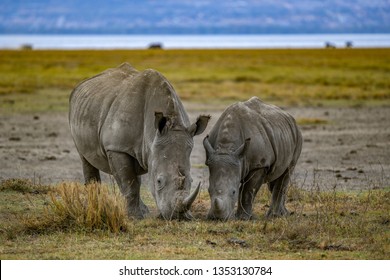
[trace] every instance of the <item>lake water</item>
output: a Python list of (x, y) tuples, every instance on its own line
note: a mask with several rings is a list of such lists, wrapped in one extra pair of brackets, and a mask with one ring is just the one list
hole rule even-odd
[(381, 47), (390, 48), (390, 34), (284, 34), (282, 35), (0, 35), (0, 49), (17, 49), (24, 45), (29, 44), (35, 49), (144, 49), (153, 43), (160, 43), (165, 49), (218, 48), (237, 48), (241, 49), (252, 48), (324, 48), (326, 41), (337, 47), (345, 47), (346, 42), (351, 42), (354, 47), (370, 48)]

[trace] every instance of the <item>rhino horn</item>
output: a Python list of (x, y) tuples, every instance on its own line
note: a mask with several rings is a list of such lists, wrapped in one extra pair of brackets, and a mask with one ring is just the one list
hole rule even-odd
[(190, 208), (192, 204), (195, 200), (198, 194), (200, 189), (201, 183), (199, 183), (197, 187), (188, 197), (184, 199), (183, 203), (184, 207), (186, 210), (190, 209)]
[(207, 135), (204, 139), (203, 143), (204, 147), (209, 155), (210, 154), (211, 154), (215, 152), (214, 148), (211, 145), (209, 141), (209, 135)]
[(237, 157), (241, 157), (244, 154), (248, 148), (249, 144), (251, 140), (251, 138), (247, 138), (247, 140), (246, 138), (244, 144), (241, 145), (234, 153)]
[(214, 203), (214, 209), (216, 213), (221, 212), (222, 212), (224, 207), (223, 202), (220, 198), (215, 198)]

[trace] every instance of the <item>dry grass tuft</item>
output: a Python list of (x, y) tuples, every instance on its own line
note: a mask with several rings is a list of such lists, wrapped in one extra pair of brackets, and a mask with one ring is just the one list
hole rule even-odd
[(129, 221), (127, 216), (123, 197), (118, 193), (113, 192), (109, 187), (95, 183), (85, 186), (78, 183), (64, 183), (52, 188), (48, 193), (29, 191), (35, 187), (27, 181), (13, 179), (1, 184), (1, 190), (7, 189), (11, 192), (22, 193), (27, 201), (27, 206), (22, 206), (23, 211), (12, 212), (3, 214), (14, 221), (11, 223), (5, 223), (4, 231), (8, 240), (12, 240), (23, 234), (35, 235), (38, 234), (51, 234), (55, 232), (62, 231), (71, 233), (82, 232), (92, 232), (96, 231), (109, 232), (116, 234), (129, 231)]
[(108, 187), (95, 183), (84, 186), (77, 183), (62, 183), (58, 188), (57, 192), (50, 195), (51, 202), (50, 207), (53, 215), (70, 224), (76, 227), (92, 231), (95, 230), (107, 230), (114, 233), (125, 232), (128, 230), (127, 218), (124, 201), (119, 193), (110, 192)]

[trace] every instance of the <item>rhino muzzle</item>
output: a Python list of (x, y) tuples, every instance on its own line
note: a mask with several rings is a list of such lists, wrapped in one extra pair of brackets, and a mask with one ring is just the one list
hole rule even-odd
[(207, 218), (211, 220), (229, 220), (233, 215), (233, 211), (229, 211), (228, 207), (227, 206), (223, 200), (219, 198), (215, 198), (212, 203), (212, 206), (208, 214)]
[(189, 210), (191, 206), (195, 200), (200, 190), (201, 184), (199, 183), (195, 190), (186, 197), (184, 199), (180, 196), (176, 198), (174, 204), (173, 209), (166, 209), (169, 211), (161, 211), (160, 217), (166, 220), (178, 219), (183, 220), (189, 220), (193, 219), (193, 217), (190, 212)]

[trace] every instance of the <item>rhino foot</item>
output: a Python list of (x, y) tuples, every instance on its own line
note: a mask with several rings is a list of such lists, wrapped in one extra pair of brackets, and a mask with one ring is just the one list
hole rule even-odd
[(250, 220), (257, 220), (258, 218), (257, 216), (252, 213), (244, 212), (240, 213), (237, 213), (236, 215), (236, 219), (239, 220), (249, 221)]
[(127, 214), (130, 219), (142, 220), (145, 216), (149, 214), (149, 210), (147, 206), (141, 201), (140, 200), (140, 205), (136, 207), (128, 207), (127, 212)]
[(141, 211), (128, 211), (128, 216), (130, 219), (134, 219), (139, 220), (144, 219), (144, 216)]
[(280, 207), (279, 209), (274, 209), (270, 208), (267, 213), (266, 216), (266, 218), (271, 219), (280, 217), (284, 216), (288, 216), (290, 214), (288, 210), (284, 207)]

